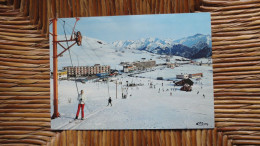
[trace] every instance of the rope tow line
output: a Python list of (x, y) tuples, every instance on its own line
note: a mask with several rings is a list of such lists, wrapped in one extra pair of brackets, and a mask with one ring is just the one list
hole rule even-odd
[[(64, 22), (63, 27), (64, 32), (66, 41), (67, 47), (69, 46), (68, 43), (65, 29), (65, 22), (66, 21), (62, 20)], [(78, 86), (76, 80), (76, 75), (77, 77), (76, 70), (74, 70), (75, 75), (75, 81), (74, 81), (76, 86), (77, 92), (78, 95), (79, 93)], [(74, 69), (74, 66), (72, 61), (70, 49), (68, 49), (69, 54), (70, 58), (70, 61), (73, 68)]]
[[(85, 40), (87, 44), (88, 44), (90, 48), (93, 48), (91, 49), (90, 49), (101, 63), (104, 64), (104, 63), (101, 58), (101, 56), (100, 58), (94, 50), (94, 47), (86, 40)], [(65, 27), (65, 20), (60, 19), (64, 22), (63, 27), (63, 28), (66, 40), (67, 40), (68, 40), (66, 34)], [(78, 86), (76, 80), (76, 75), (77, 77), (76, 72), (77, 71), (74, 71), (75, 75), (75, 83), (77, 90), (78, 95), (79, 93)], [(74, 67), (71, 55), (70, 49), (68, 49), (70, 58), (71, 65), (74, 69)], [(109, 80), (107, 80), (108, 92), (109, 97), (110, 97), (109, 84)], [(69, 27), (73, 28), (74, 31), (74, 28), (77, 32), (77, 30), (74, 25), (74, 27), (73, 27), (67, 23)], [(86, 53), (88, 57), (89, 55), (84, 51), (84, 55)], [(69, 46), (68, 43), (68, 41), (66, 41), (67, 45), (68, 46)], [(81, 37), (83, 38), (81, 39), (87, 39), (85, 38)], [(74, 34), (77, 35), (79, 34)], [(82, 47), (81, 44), (80, 46)], [(92, 55), (91, 57), (93, 57)]]

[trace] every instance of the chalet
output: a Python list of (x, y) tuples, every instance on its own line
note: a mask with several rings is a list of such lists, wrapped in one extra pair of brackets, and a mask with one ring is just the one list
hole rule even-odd
[(180, 86), (184, 86), (185, 84), (189, 84), (191, 87), (193, 85), (193, 81), (189, 79), (183, 79), (183, 80), (176, 82), (175, 85)]

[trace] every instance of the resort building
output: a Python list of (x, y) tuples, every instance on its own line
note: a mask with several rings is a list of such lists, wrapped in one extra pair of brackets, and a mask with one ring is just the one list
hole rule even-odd
[(131, 63), (121, 62), (121, 65), (123, 65), (123, 71), (127, 73), (128, 72), (134, 71), (137, 70), (144, 70), (148, 68), (151, 68), (156, 66), (156, 61), (152, 60), (148, 60), (150, 61), (139, 61)]
[(134, 62), (133, 65), (137, 67), (135, 68), (138, 70), (144, 70), (148, 68), (151, 68), (156, 66), (156, 61), (152, 60), (148, 60), (150, 61), (142, 61)]
[(69, 77), (78, 76), (82, 76), (95, 75), (101, 73), (110, 73), (110, 66), (106, 65), (95, 64), (94, 66), (77, 66), (71, 67), (73, 66), (62, 67), (64, 68), (62, 69), (67, 71), (67, 76)]
[(67, 79), (67, 71), (65, 70), (59, 70), (58, 73), (58, 79)]
[(137, 68), (133, 65), (124, 65), (123, 68), (123, 72), (127, 73), (130, 72), (137, 70), (135, 69)]

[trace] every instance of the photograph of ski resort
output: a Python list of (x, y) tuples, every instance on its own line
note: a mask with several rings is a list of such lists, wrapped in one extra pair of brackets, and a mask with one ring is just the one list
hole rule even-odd
[(50, 78), (51, 90), (51, 128), (54, 130), (87, 130), (136, 129), (197, 129), (214, 128), (214, 105), (213, 82), (212, 53), (211, 30), (211, 22), (210, 13), (194, 13), (190, 14), (171, 14), (147, 15), (71, 18), (50, 19), (50, 68), (51, 74)]

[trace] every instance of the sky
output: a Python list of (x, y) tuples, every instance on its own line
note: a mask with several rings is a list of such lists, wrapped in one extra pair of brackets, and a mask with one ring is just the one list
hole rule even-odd
[[(188, 13), (184, 14), (170, 14), (148, 15), (139, 15), (117, 16), (95, 17), (81, 17), (76, 26), (76, 30), (81, 32), (82, 35), (89, 37), (94, 38), (110, 43), (120, 40), (137, 40), (142, 38), (146, 38), (150, 37), (164, 39), (172, 39), (174, 40), (193, 35), (200, 33), (200, 34), (211, 35), (211, 22), (210, 13)], [(65, 25), (66, 35), (71, 34), (72, 29), (74, 25), (76, 18), (59, 18), (57, 26), (58, 28), (58, 35), (64, 35), (63, 25), (65, 20)]]

